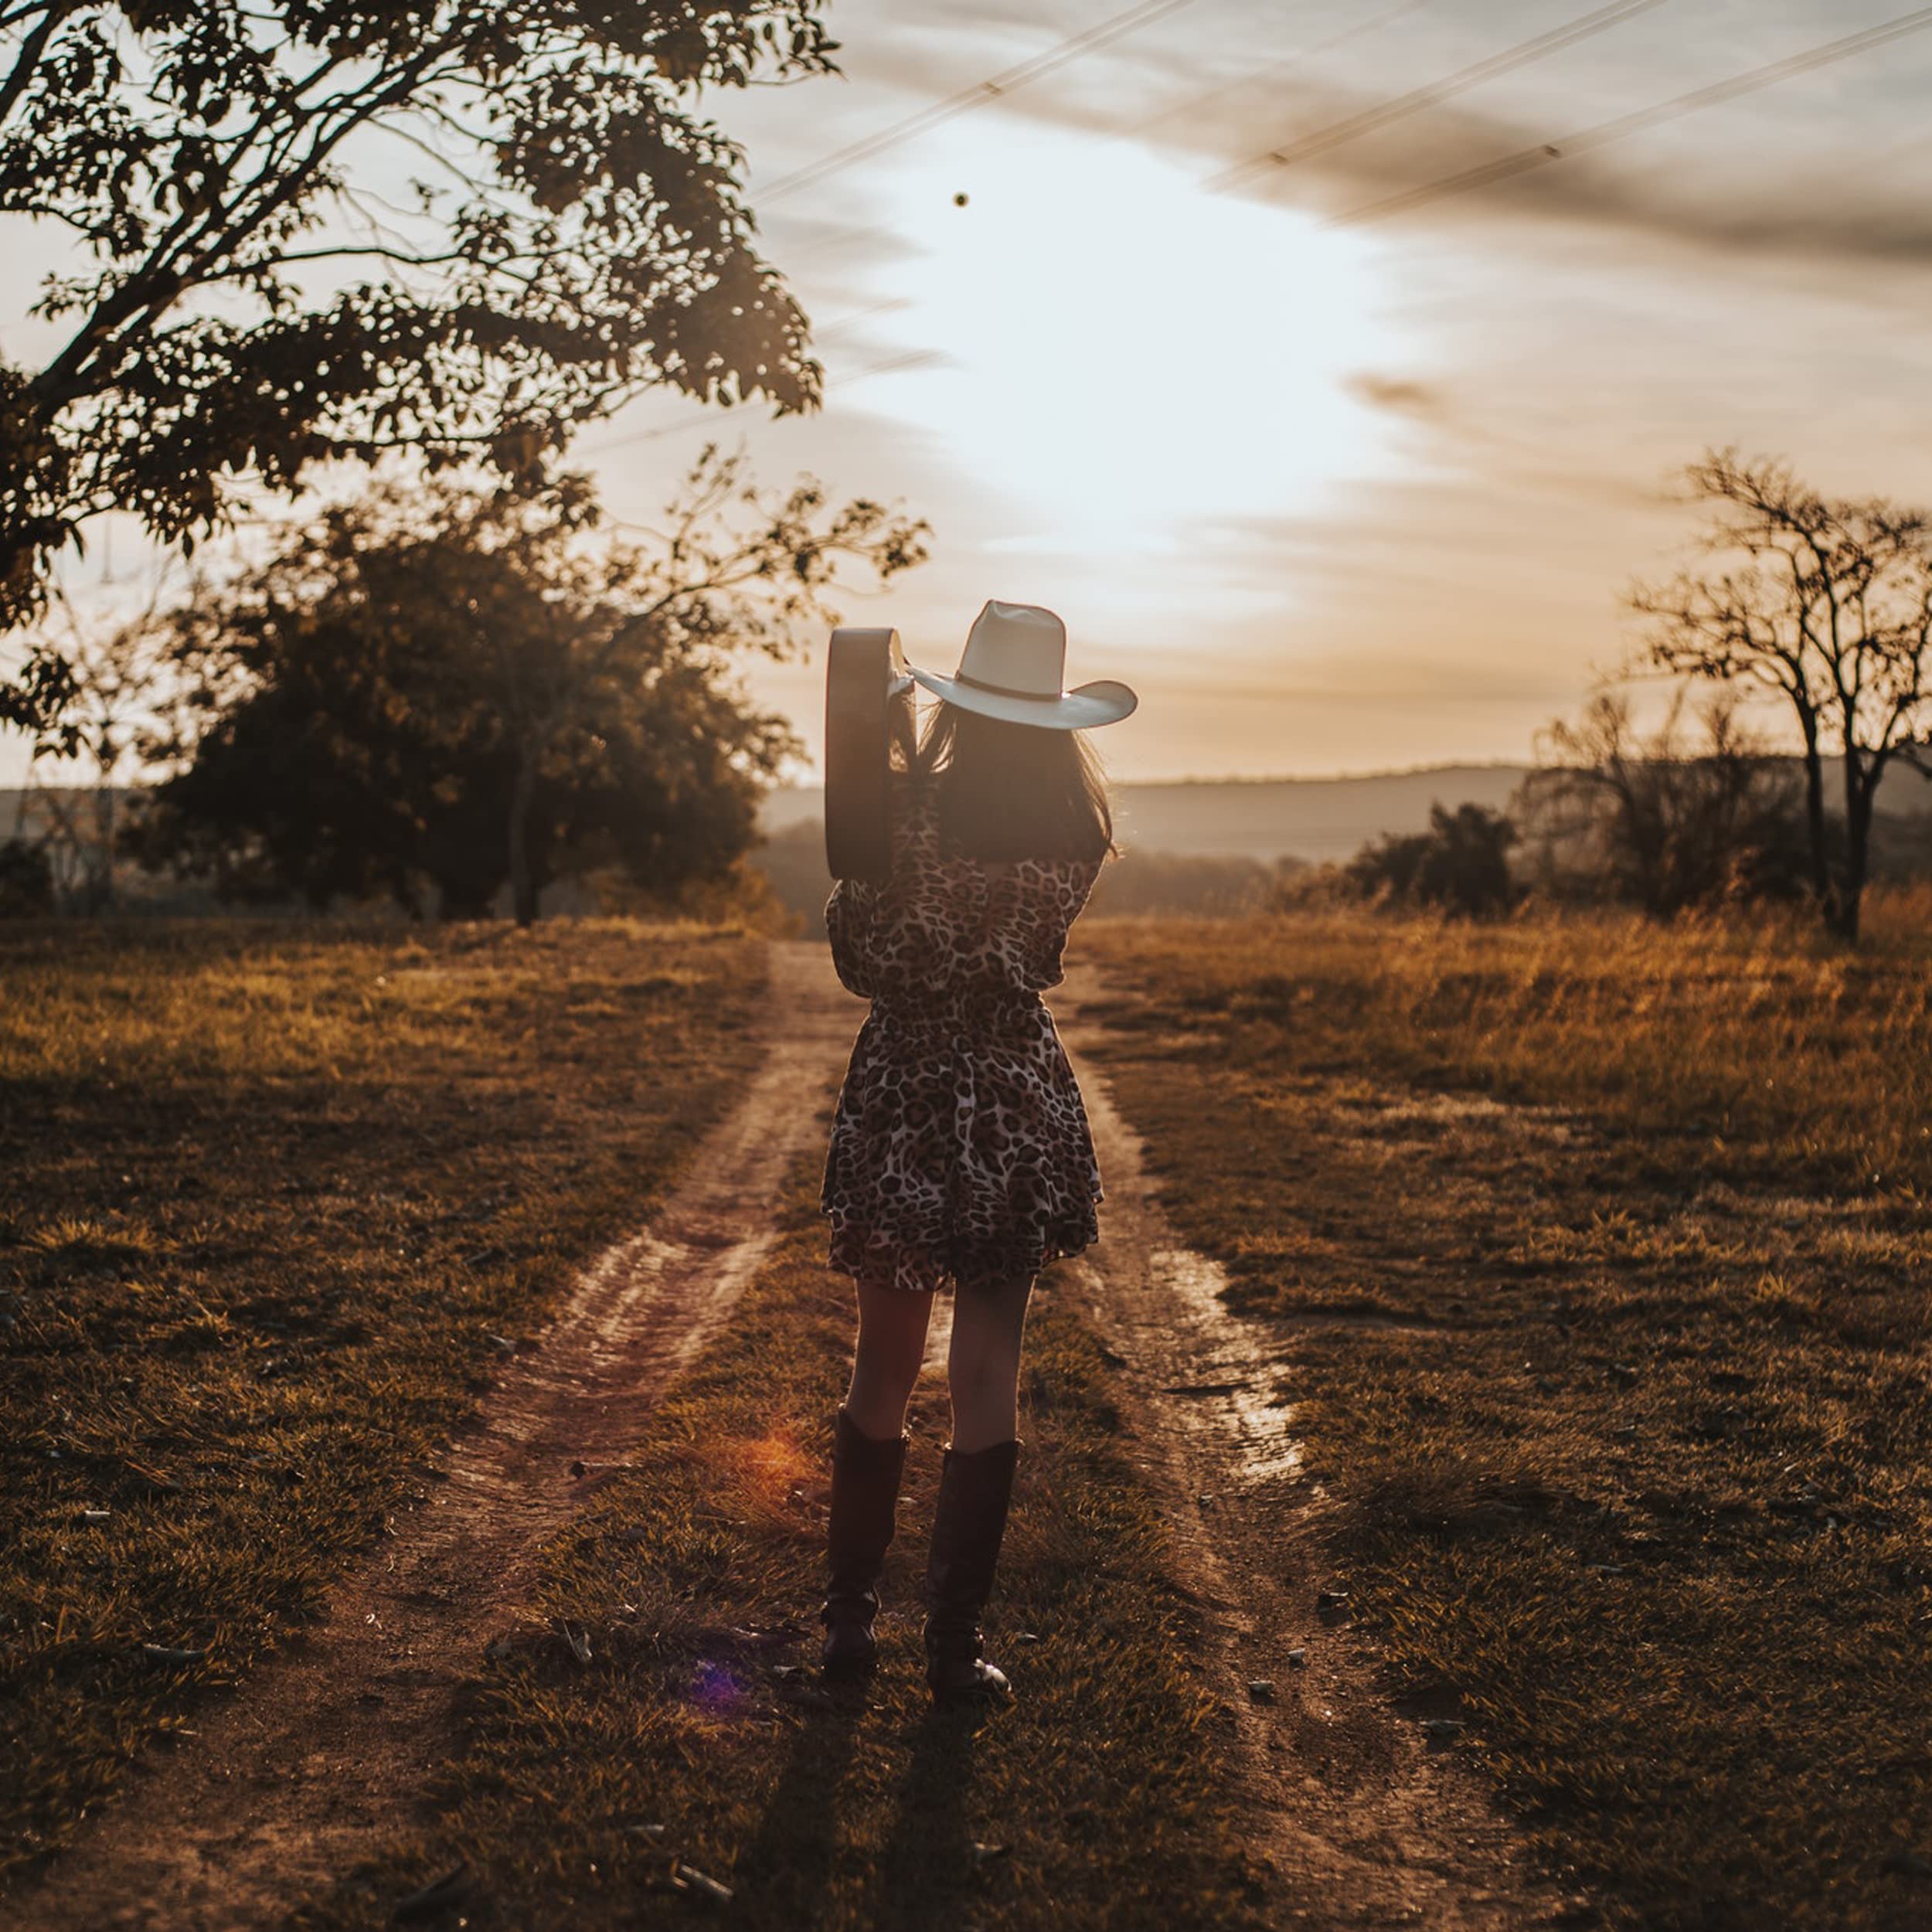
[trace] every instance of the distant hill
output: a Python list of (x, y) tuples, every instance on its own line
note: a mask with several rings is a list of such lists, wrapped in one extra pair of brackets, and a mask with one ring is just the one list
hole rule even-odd
[[(1284, 857), (1315, 862), (1348, 859), (1370, 838), (1419, 831), (1427, 825), (1432, 803), (1452, 808), (1468, 802), (1501, 811), (1531, 767), (1524, 764), (1448, 765), (1385, 774), (1335, 778), (1179, 782), (1117, 786), (1114, 791), (1119, 838), (1130, 849), (1181, 856), (1243, 857), (1270, 865)], [(763, 823), (774, 838), (822, 816), (822, 790), (813, 787), (787, 788), (768, 798)]]

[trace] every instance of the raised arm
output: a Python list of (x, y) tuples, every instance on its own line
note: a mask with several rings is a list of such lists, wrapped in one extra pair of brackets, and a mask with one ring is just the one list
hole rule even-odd
[(835, 883), (825, 908), (825, 919), (834, 964), (841, 981), (853, 993), (870, 998), (876, 994), (875, 942), (879, 893), (878, 884), (871, 881), (844, 878)]

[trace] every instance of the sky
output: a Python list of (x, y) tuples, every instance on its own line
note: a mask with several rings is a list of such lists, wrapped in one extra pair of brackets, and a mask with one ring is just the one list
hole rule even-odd
[[(842, 77), (718, 95), (710, 111), (747, 151), (764, 247), (812, 318), (828, 382), (821, 413), (783, 420), (651, 396), (583, 435), (577, 450), (617, 519), (648, 522), (703, 441), (742, 442), (767, 484), (810, 470), (835, 492), (898, 501), (934, 526), (934, 560), (877, 595), (846, 600), (849, 621), (896, 625), (913, 661), (948, 671), (985, 598), (1048, 604), (1067, 623), (1070, 682), (1118, 676), (1141, 692), (1140, 711), (1099, 740), (1120, 778), (1322, 774), (1530, 757), (1537, 732), (1624, 662), (1636, 634), (1619, 599), (1633, 578), (1669, 574), (1696, 526), (1671, 478), (1707, 444), (1785, 456), (1822, 488), (1931, 500), (1932, 27), (1741, 92), (1722, 83), (1907, 15), (1903, 0), (1061, 0), (999, 5), (831, 0)], [(818, 657), (753, 672), (754, 691), (816, 743), (822, 665)], [(961, 97), (967, 105), (846, 164), (842, 151)], [(25, 308), (29, 250), (11, 254), (0, 317)], [(1458, 189), (1454, 177), (1520, 156), (1534, 164)]]

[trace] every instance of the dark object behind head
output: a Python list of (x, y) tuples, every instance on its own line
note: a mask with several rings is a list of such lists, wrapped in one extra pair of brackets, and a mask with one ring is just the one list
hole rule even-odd
[(1102, 769), (1082, 732), (1008, 723), (941, 701), (929, 716), (910, 766), (916, 783), (936, 787), (941, 840), (971, 856), (985, 859), (1074, 859), (1097, 861), (1112, 850), (1112, 819)]

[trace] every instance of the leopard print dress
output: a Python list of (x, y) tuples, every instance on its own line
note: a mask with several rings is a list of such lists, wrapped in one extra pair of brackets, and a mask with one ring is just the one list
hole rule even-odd
[(1097, 860), (1026, 860), (998, 871), (944, 848), (931, 791), (902, 780), (896, 793), (890, 876), (883, 882), (839, 881), (825, 909), (833, 960), (843, 984), (872, 1003), (855, 1045), (836, 1107), (821, 1199), (830, 1224), (829, 1265), (860, 1282), (913, 1291), (1027, 1279), (1050, 1260), (1077, 1253), (1096, 1238), (1102, 1189), (1083, 1100), (1041, 992), (1061, 982), (1063, 942), (1098, 876)]

